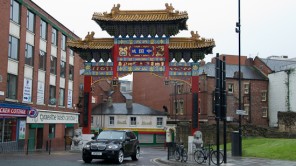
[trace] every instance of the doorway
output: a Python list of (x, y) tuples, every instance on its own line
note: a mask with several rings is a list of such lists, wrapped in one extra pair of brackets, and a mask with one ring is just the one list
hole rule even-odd
[(43, 128), (37, 128), (37, 136), (36, 149), (42, 149), (43, 143)]

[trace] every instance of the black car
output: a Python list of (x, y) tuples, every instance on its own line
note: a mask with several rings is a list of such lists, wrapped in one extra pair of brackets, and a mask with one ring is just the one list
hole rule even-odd
[(115, 159), (116, 162), (120, 164), (122, 163), (124, 158), (126, 157), (130, 157), (135, 161), (139, 159), (140, 153), (140, 149), (139, 142), (136, 136), (132, 131), (124, 130), (106, 130), (104, 131), (103, 131), (93, 140), (85, 144), (82, 151), (82, 156), (83, 160), (85, 163), (89, 163), (94, 159)]

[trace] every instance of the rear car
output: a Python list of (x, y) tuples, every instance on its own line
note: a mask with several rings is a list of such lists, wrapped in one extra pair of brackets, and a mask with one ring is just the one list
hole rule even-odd
[(125, 157), (130, 157), (135, 161), (139, 159), (140, 153), (140, 149), (139, 142), (136, 136), (132, 131), (126, 130), (106, 130), (104, 131), (103, 131), (93, 140), (85, 144), (82, 151), (82, 158), (85, 163), (89, 163), (94, 159), (108, 159), (113, 160), (120, 164), (122, 163)]

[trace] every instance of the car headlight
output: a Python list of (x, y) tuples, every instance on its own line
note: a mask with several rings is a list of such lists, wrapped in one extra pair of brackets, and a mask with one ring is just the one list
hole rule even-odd
[(113, 145), (109, 145), (108, 144), (107, 149), (116, 149), (120, 146), (116, 145), (112, 144)]
[(90, 150), (88, 149), (90, 149), (90, 145), (89, 144), (85, 144), (83, 148), (86, 149)]

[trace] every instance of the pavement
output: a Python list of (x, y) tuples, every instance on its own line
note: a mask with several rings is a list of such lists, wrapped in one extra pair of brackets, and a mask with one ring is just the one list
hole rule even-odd
[[(265, 159), (259, 158), (239, 157), (228, 155), (227, 158), (227, 163), (224, 163), (220, 165), (223, 166), (296, 166), (296, 161), (277, 160)], [(154, 159), (153, 161), (157, 163), (161, 166), (167, 165), (172, 166), (187, 166), (206, 165), (214, 165), (213, 163), (209, 163), (209, 161), (208, 159), (206, 163), (200, 164), (196, 163), (194, 159), (193, 160), (193, 155), (189, 155), (188, 158), (187, 162), (184, 163), (184, 162), (177, 161), (174, 159), (167, 160), (167, 157), (162, 157)], [(290, 155), (294, 155), (296, 154), (292, 154)]]
[[(231, 156), (231, 154), (228, 154), (227, 159), (227, 163), (224, 163), (220, 165), (223, 166), (296, 166), (296, 161), (278, 160), (265, 159), (259, 158), (243, 157)], [(202, 166), (210, 165), (214, 165), (213, 163), (209, 163), (208, 159), (206, 163), (200, 164), (196, 163), (192, 154), (191, 156), (189, 153), (187, 162), (183, 162), (177, 161), (174, 159), (167, 160), (167, 156), (162, 156), (153, 159), (149, 161), (151, 161), (155, 164), (159, 166), (189, 166), (204, 165)], [(7, 157), (11, 158), (20, 157), (24, 157), (25, 153), (9, 153), (7, 154), (1, 154), (0, 157), (1, 159), (1, 156), (6, 158)], [(41, 152), (41, 153), (36, 152), (34, 153), (30, 153), (29, 157), (30, 156), (36, 156), (39, 158), (48, 158), (48, 153)], [(65, 153), (65, 151), (55, 151), (57, 152), (53, 152), (51, 156), (63, 156), (70, 153), (76, 153), (74, 152)], [(290, 155), (294, 155), (296, 154), (292, 154)]]

